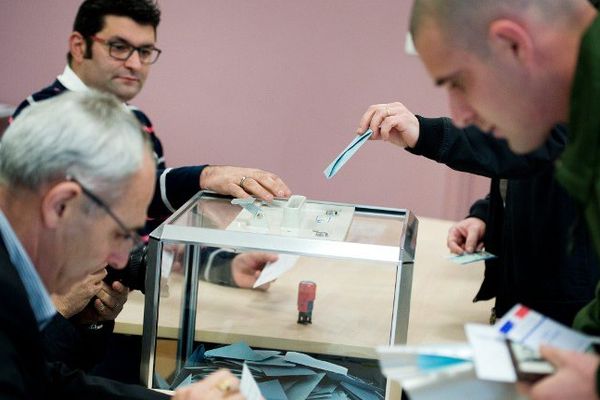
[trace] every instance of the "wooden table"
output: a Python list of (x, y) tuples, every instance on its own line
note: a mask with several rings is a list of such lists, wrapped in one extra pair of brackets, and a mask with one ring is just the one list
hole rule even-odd
[[(373, 346), (386, 343), (389, 338), (389, 323), (392, 305), (394, 270), (388, 265), (370, 266), (366, 274), (361, 263), (355, 262), (302, 258), (299, 265), (278, 280), (267, 292), (234, 289), (201, 282), (199, 293), (199, 304), (197, 322), (197, 340), (221, 343), (243, 340), (254, 346), (291, 349), (329, 354), (344, 354), (361, 357), (373, 357)], [(407, 343), (412, 344), (465, 341), (463, 326), (465, 322), (484, 322), (488, 320), (491, 302), (471, 303), (483, 276), (483, 262), (460, 266), (447, 260), (446, 234), (452, 222), (420, 217), (416, 260), (413, 273), (412, 296)], [(170, 297), (161, 299), (159, 326), (159, 338), (177, 338), (180, 308), (177, 286), (179, 277), (170, 281)], [(318, 285), (313, 324), (306, 326), (297, 324), (296, 295), (298, 282), (303, 279), (314, 279)], [(130, 334), (141, 334), (143, 311), (143, 294), (134, 291), (116, 322), (115, 332)]]

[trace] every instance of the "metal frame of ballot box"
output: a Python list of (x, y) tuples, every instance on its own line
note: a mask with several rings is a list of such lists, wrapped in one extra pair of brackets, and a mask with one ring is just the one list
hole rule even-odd
[[(164, 244), (185, 244), (183, 285), (177, 353), (178, 367), (192, 354), (195, 336), (197, 308), (200, 248), (204, 246), (225, 247), (240, 250), (285, 253), (304, 256), (389, 263), (396, 266), (396, 278), (390, 325), (389, 345), (406, 343), (410, 308), (412, 280), (418, 225), (418, 221), (414, 214), (408, 210), (346, 204), (342, 203), (310, 201), (314, 203), (354, 207), (354, 217), (374, 217), (384, 221), (390, 219), (396, 224), (402, 224), (401, 232), (397, 240), (397, 245), (387, 245), (316, 239), (310, 238), (237, 231), (176, 224), (179, 218), (190, 213), (204, 201), (230, 201), (231, 197), (201, 190), (150, 234), (147, 257), (146, 287), (143, 324), (141, 382), (148, 387), (154, 387), (155, 355), (159, 329), (159, 314), (161, 266)], [(196, 213), (199, 219), (202, 213)], [(197, 225), (203, 225), (201, 220)]]

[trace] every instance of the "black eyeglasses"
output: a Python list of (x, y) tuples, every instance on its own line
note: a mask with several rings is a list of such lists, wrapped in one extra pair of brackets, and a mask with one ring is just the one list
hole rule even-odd
[(154, 46), (146, 46), (136, 47), (125, 41), (121, 40), (108, 41), (108, 40), (95, 36), (90, 36), (92, 40), (107, 46), (109, 50), (109, 55), (113, 58), (120, 61), (127, 61), (132, 55), (137, 50), (139, 57), (141, 63), (146, 65), (155, 63), (158, 59), (162, 51)]
[(134, 230), (126, 226), (123, 222), (112, 210), (107, 204), (96, 195), (88, 189), (76, 179), (72, 177), (67, 177), (66, 179), (79, 185), (83, 193), (94, 203), (105, 211), (113, 220), (119, 227), (122, 231), (123, 237), (126, 240), (131, 240), (133, 244), (133, 248), (136, 248), (144, 244), (144, 242), (140, 235)]

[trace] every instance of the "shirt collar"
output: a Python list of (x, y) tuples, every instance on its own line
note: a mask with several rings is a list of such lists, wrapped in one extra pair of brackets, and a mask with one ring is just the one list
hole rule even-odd
[(69, 65), (66, 65), (64, 70), (62, 74), (57, 77), (58, 81), (66, 88), (71, 91), (80, 92), (84, 92), (89, 90), (89, 87), (85, 85), (76, 73), (71, 69)]
[(2, 211), (0, 211), (0, 233), (7, 249), (9, 257), (17, 272), (22, 282), (27, 294), (28, 299), (38, 325), (40, 331), (49, 323), (56, 313), (56, 310), (46, 289), (31, 260)]
[[(57, 76), (57, 79), (67, 90), (77, 92), (83, 92), (91, 90), (67, 64), (62, 74)], [(125, 103), (121, 103), (124, 105), (125, 109), (129, 110), (133, 107)]]

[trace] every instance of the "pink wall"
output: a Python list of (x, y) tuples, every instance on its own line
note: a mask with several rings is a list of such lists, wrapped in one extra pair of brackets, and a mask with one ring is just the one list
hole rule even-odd
[[(418, 113), (431, 116), (448, 114), (443, 91), (433, 87), (417, 57), (406, 55), (403, 50), (410, 2), (393, 0), (340, 0), (314, 1), (236, 0), (170, 1), (162, 0), (163, 21), (159, 29), (158, 45), (163, 51), (160, 61), (154, 66), (146, 88), (134, 102), (150, 115), (164, 143), (168, 162), (171, 166), (202, 163), (254, 166), (276, 172), (286, 180), (294, 192), (312, 198), (411, 209), (419, 215), (456, 219), (462, 217), (471, 201), (486, 191), (487, 181), (452, 172), (430, 161), (413, 156), (389, 144), (371, 142), (365, 145), (334, 179), (327, 181), (321, 172), (353, 137), (360, 116), (369, 104), (399, 100)], [(0, 68), (0, 102), (16, 104), (33, 91), (51, 82), (64, 66), (67, 40), (79, 0), (43, 1), (35, 0), (1, 1), (0, 8), (1, 53), (3, 59)]]

